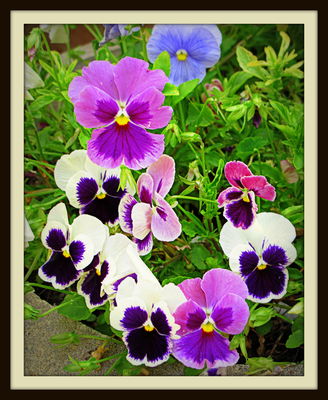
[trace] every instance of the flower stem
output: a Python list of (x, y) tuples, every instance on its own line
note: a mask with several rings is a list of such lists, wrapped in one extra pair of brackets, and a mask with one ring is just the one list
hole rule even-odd
[(194, 200), (207, 202), (212, 203), (217, 203), (217, 200), (213, 200), (207, 199), (200, 197), (183, 196), (181, 195), (174, 195), (169, 197), (169, 200), (174, 199), (181, 199)]
[(31, 286), (38, 287), (51, 290), (54, 291), (66, 294), (75, 294), (75, 292), (60, 289), (56, 289), (50, 286), (45, 285), (36, 283), (32, 283), (28, 282), (29, 285)]

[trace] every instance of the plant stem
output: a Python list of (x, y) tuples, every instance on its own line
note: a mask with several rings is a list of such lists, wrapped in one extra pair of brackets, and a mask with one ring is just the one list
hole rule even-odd
[(174, 199), (180, 198), (181, 199), (194, 200), (207, 202), (212, 203), (217, 203), (217, 200), (212, 200), (199, 197), (184, 196), (178, 195), (174, 195), (169, 197), (169, 200)]
[(29, 277), (33, 271), (35, 266), (41, 255), (43, 251), (43, 248), (42, 248), (38, 250), (34, 259), (26, 274), (24, 278), (24, 281), (26, 281)]
[(30, 115), (32, 124), (34, 129), (33, 130), (33, 131), (35, 135), (36, 140), (38, 149), (40, 154), (40, 158), (43, 159), (44, 159), (44, 155), (42, 149), (42, 148), (38, 134), (38, 131), (34, 121), (34, 119), (32, 116), (28, 102), (26, 102), (26, 108), (28, 112)]
[(53, 204), (58, 202), (63, 199), (66, 198), (66, 194), (64, 194), (46, 203), (36, 204), (31, 205), (26, 207), (28, 209), (32, 209), (44, 207), (47, 207)]
[(75, 292), (60, 289), (56, 289), (50, 286), (42, 285), (44, 284), (32, 283), (28, 282), (29, 285), (32, 286), (38, 287), (51, 290), (54, 291), (66, 294), (75, 294)]
[(91, 335), (82, 335), (78, 334), (79, 338), (86, 339), (92, 339), (104, 341), (110, 341), (114, 342), (118, 344), (122, 344), (122, 342), (111, 337), (103, 337)]

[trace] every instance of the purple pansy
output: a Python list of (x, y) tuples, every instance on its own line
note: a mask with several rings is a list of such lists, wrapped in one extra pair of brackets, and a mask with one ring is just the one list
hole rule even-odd
[(177, 86), (184, 82), (195, 79), (202, 80), (205, 76), (207, 68), (211, 67), (219, 61), (221, 53), (220, 48), (222, 40), (222, 36), (220, 31), (216, 25), (201, 25), (178, 24), (174, 25), (155, 25), (152, 31), (152, 34), (147, 43), (147, 51), (149, 59), (153, 64), (159, 54), (166, 50), (170, 54), (171, 68), (169, 79), (171, 83)]
[(69, 225), (67, 213), (64, 203), (60, 203), (51, 209), (48, 215), (47, 223), (41, 234), (41, 240), (44, 246), (52, 252), (50, 258), (40, 267), (38, 272), (41, 279), (52, 283), (53, 287), (61, 289), (66, 288), (80, 278), (83, 269), (87, 268), (92, 262), (101, 249), (108, 233), (106, 226), (101, 223), (97, 218), (89, 215), (81, 215), (74, 219), (73, 223)]
[(149, 133), (146, 129), (154, 130), (166, 126), (172, 117), (172, 107), (162, 106), (165, 97), (161, 92), (168, 80), (163, 71), (159, 70), (148, 70), (148, 63), (140, 59), (125, 57), (115, 65), (107, 61), (92, 61), (88, 66), (82, 69), (82, 76), (75, 77), (69, 87), (68, 94), (74, 105), (74, 109), (77, 121), (82, 125), (88, 128), (94, 128), (91, 138), (88, 142), (87, 152), (90, 159), (99, 166), (112, 169), (124, 164), (129, 168), (136, 170), (148, 167), (153, 162), (157, 160), (164, 151), (164, 135)]
[(134, 195), (134, 191), (129, 186), (123, 190), (120, 187), (120, 168), (112, 169), (107, 169), (100, 167), (92, 162), (87, 155), (86, 150), (76, 150), (67, 155), (63, 155), (57, 162), (54, 171), (54, 175), (57, 186), (65, 192), (71, 205), (79, 209), (81, 214), (89, 214), (99, 219), (110, 226), (118, 224), (118, 208), (121, 198), (128, 192)]
[(131, 27), (130, 29), (128, 24), (104, 24), (104, 28), (105, 28), (102, 40), (99, 44), (101, 46), (111, 40), (121, 36), (127, 36), (139, 30), (141, 28), (137, 27)]
[(288, 281), (288, 271), (286, 267), (295, 261), (297, 255), (296, 250), (292, 243), (296, 236), (296, 232), (294, 227), (288, 219), (277, 213), (258, 213), (252, 226), (246, 230), (241, 230), (235, 227), (228, 221), (223, 225), (220, 235), (220, 243), (224, 252), (229, 258), (229, 264), (231, 269), (240, 275), (247, 285), (249, 293), (248, 299), (260, 303), (266, 303), (274, 299), (282, 298), (286, 293)]
[(237, 161), (230, 161), (225, 166), (224, 172), (227, 180), (232, 186), (222, 191), (219, 195), (217, 200), (219, 207), (224, 207), (224, 216), (237, 228), (247, 229), (252, 225), (258, 208), (255, 201), (255, 196), (258, 196), (264, 199), (272, 201), (276, 198), (275, 188), (270, 184), (269, 184), (264, 176), (255, 176), (243, 162)]
[(197, 369), (223, 367), (235, 364), (239, 358), (238, 351), (229, 349), (229, 340), (220, 333), (235, 334), (241, 333), (247, 322), (249, 315), (249, 310), (245, 299), (248, 295), (247, 286), (238, 275), (228, 270), (216, 268), (206, 272), (202, 278), (187, 279), (178, 285), (186, 297), (187, 301), (180, 305), (173, 314), (176, 322), (181, 327), (177, 333), (181, 338), (173, 340), (173, 355), (186, 366)]
[(119, 288), (116, 297), (117, 306), (112, 309), (110, 315), (110, 323), (113, 328), (123, 331), (123, 340), (128, 350), (127, 360), (134, 365), (144, 364), (153, 367), (167, 361), (171, 353), (172, 347), (172, 339), (177, 337), (175, 332), (180, 328), (175, 322), (172, 314), (178, 305), (185, 301), (185, 297), (180, 289), (172, 283), (162, 287), (158, 281), (153, 281), (144, 280), (136, 282), (131, 278), (126, 278)]
[(137, 187), (140, 203), (132, 196), (127, 193), (122, 199), (119, 206), (119, 221), (122, 230), (133, 235), (134, 240), (137, 244), (140, 255), (145, 255), (151, 251), (153, 244), (153, 236), (160, 241), (174, 241), (181, 233), (181, 225), (178, 218), (172, 208), (164, 199), (172, 186), (174, 181), (175, 169), (175, 164), (173, 158), (167, 155), (163, 155), (147, 169), (146, 173), (141, 174), (137, 182)]

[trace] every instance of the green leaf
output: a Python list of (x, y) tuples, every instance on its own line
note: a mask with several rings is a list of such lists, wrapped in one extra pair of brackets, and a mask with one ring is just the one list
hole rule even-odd
[(164, 87), (163, 91), (161, 92), (166, 96), (175, 96), (179, 95), (179, 91), (178, 87), (168, 82), (167, 82)]
[(211, 254), (207, 248), (202, 245), (197, 245), (192, 247), (190, 258), (191, 262), (194, 264), (197, 269), (202, 270), (208, 269), (208, 267), (206, 263), (205, 259), (211, 255)]
[(41, 109), (47, 105), (51, 103), (57, 99), (57, 95), (55, 94), (48, 94), (40, 96), (37, 99), (32, 102), (30, 106), (30, 110), (31, 112), (35, 112)]
[(86, 305), (84, 297), (78, 294), (70, 294), (66, 296), (61, 304), (66, 304), (58, 309), (58, 313), (76, 321), (86, 320), (92, 313)]
[(153, 65), (153, 70), (158, 69), (162, 70), (166, 75), (168, 78), (170, 74), (170, 56), (168, 52), (166, 51), (161, 52), (159, 55), (156, 59)]
[(225, 90), (224, 91), (227, 96), (231, 96), (237, 92), (237, 90), (241, 88), (252, 76), (253, 75), (249, 73), (244, 71), (239, 71), (233, 74), (232, 74), (229, 80), (225, 86)]
[(87, 149), (87, 144), (91, 137), (91, 133), (85, 129), (82, 129), (78, 137), (80, 144), (83, 149)]
[(254, 65), (254, 62), (258, 61), (256, 56), (254, 55), (249, 51), (243, 47), (242, 46), (238, 46), (236, 51), (237, 57), (238, 62), (241, 68), (246, 72), (262, 80), (264, 80), (267, 78), (268, 74), (266, 70), (260, 66), (252, 66), (252, 62)]
[(281, 118), (286, 124), (290, 124), (290, 113), (288, 109), (281, 103), (277, 101), (271, 100), (269, 100), (270, 103), (274, 110), (277, 111)]
[(257, 150), (259, 150), (269, 143), (267, 137), (263, 136), (258, 136), (256, 137), (248, 137), (240, 141), (236, 148), (238, 156), (243, 159), (251, 155)]
[(282, 59), (283, 55), (284, 55), (288, 48), (290, 43), (290, 39), (288, 35), (283, 31), (279, 31), (280, 35), (282, 38), (282, 40), (278, 55), (278, 58)]
[(275, 315), (275, 311), (270, 307), (261, 307), (251, 311), (249, 322), (250, 327), (257, 327), (265, 324)]
[(201, 374), (205, 369), (206, 368), (200, 369), (195, 369), (188, 367), (184, 367), (183, 371), (183, 375), (186, 376), (197, 376)]
[(182, 100), (192, 92), (198, 84), (199, 83), (199, 79), (193, 79), (195, 80), (188, 81), (183, 83), (179, 85), (178, 89), (179, 91), (179, 95), (171, 98), (171, 105), (173, 106), (180, 102)]
[(276, 63), (277, 59), (277, 56), (275, 50), (270, 46), (268, 46), (264, 48), (266, 54), (266, 58), (267, 62), (270, 66), (272, 66)]
[(303, 329), (299, 329), (299, 330), (294, 331), (288, 338), (285, 344), (286, 348), (290, 348), (290, 349), (299, 347), (300, 346), (304, 343), (304, 333)]
[(167, 278), (162, 281), (162, 286), (166, 286), (165, 285), (172, 282), (173, 283), (176, 285), (177, 285), (185, 280), (190, 278), (191, 277), (181, 276), (175, 276), (177, 277)]

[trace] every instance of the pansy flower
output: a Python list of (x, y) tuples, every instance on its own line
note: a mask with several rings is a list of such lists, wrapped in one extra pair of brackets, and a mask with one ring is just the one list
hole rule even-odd
[(247, 165), (239, 161), (230, 161), (225, 166), (224, 172), (227, 180), (232, 186), (222, 191), (219, 195), (217, 200), (219, 207), (224, 207), (224, 216), (237, 228), (247, 229), (252, 225), (258, 208), (255, 201), (255, 195), (267, 200), (274, 201), (276, 196), (275, 189), (271, 184), (269, 184), (264, 176), (257, 176), (252, 174)]
[(148, 63), (140, 59), (125, 57), (115, 65), (107, 61), (92, 61), (88, 66), (82, 69), (82, 76), (75, 77), (69, 87), (68, 94), (73, 104), (77, 121), (86, 128), (94, 128), (91, 138), (88, 142), (87, 150), (89, 158), (101, 167), (113, 169), (123, 164), (129, 168), (136, 170), (148, 167), (153, 162), (157, 160), (164, 151), (164, 135), (149, 133), (146, 129), (154, 130), (166, 126), (172, 117), (172, 108), (168, 106), (162, 106), (165, 97), (161, 92), (168, 80), (163, 71), (158, 69), (152, 71), (148, 69)]
[(144, 364), (147, 366), (154, 367), (164, 362), (169, 358), (172, 347), (172, 339), (176, 337), (176, 331), (180, 328), (175, 322), (172, 314), (178, 305), (185, 301), (185, 297), (180, 289), (172, 283), (170, 283), (162, 287), (158, 281), (141, 280), (136, 283), (132, 278), (126, 278), (119, 287), (116, 297), (117, 306), (110, 312), (110, 323), (115, 329), (123, 331), (123, 340), (127, 347), (128, 351), (127, 360), (134, 365), (139, 365)]
[(137, 27), (133, 27), (130, 29), (126, 27), (130, 26), (126, 24), (104, 24), (104, 28), (105, 28), (102, 40), (99, 44), (101, 46), (111, 40), (121, 36), (127, 36), (139, 30), (141, 28)]
[(225, 269), (215, 268), (205, 273), (202, 278), (187, 279), (178, 285), (188, 300), (176, 308), (174, 314), (175, 322), (181, 326), (177, 334), (182, 337), (173, 341), (173, 355), (186, 366), (197, 369), (223, 367), (235, 364), (239, 358), (238, 351), (229, 349), (230, 344), (228, 339), (221, 334), (239, 334), (245, 328), (249, 315), (249, 310), (245, 299), (248, 295), (247, 286), (237, 274)]
[(173, 185), (175, 173), (175, 164), (173, 158), (167, 155), (162, 155), (157, 161), (147, 168), (146, 173), (141, 174), (137, 182), (137, 189), (140, 203), (130, 194), (126, 194), (122, 199), (119, 206), (119, 218), (121, 229), (125, 232), (132, 234), (137, 245), (140, 255), (145, 255), (151, 251), (153, 244), (153, 235), (157, 240), (164, 241), (174, 241), (181, 233), (181, 225), (177, 216), (169, 204), (164, 199), (167, 194)]
[(91, 264), (94, 258), (102, 248), (104, 242), (108, 231), (106, 227), (101, 221), (94, 217), (89, 215), (81, 215), (75, 218), (71, 226), (69, 223), (66, 208), (64, 203), (59, 203), (49, 211), (46, 225), (41, 234), (41, 240), (44, 246), (51, 251), (51, 257), (39, 268), (38, 273), (41, 279), (52, 283), (53, 287), (61, 289), (66, 288), (80, 278), (83, 270)]
[(221, 53), (220, 48), (222, 40), (222, 36), (220, 31), (216, 25), (192, 25), (188, 24), (164, 25), (155, 25), (147, 44), (147, 51), (149, 60), (154, 63), (159, 54), (165, 51), (169, 52), (171, 64), (171, 69), (169, 78), (171, 83), (177, 86), (184, 82), (195, 79), (202, 80), (205, 76), (207, 68), (211, 67), (219, 61)]
[(96, 217), (110, 226), (112, 226), (118, 223), (118, 208), (120, 200), (128, 191), (132, 194), (135, 194), (130, 186), (123, 190), (120, 187), (120, 168), (112, 169), (107, 169), (100, 167), (92, 162), (87, 155), (86, 150), (76, 150), (67, 155), (63, 155), (57, 162), (54, 171), (54, 175), (57, 186), (65, 192), (71, 205), (79, 209), (81, 214), (88, 214)]
[(273, 299), (278, 299), (284, 296), (287, 290), (288, 278), (288, 271), (286, 267), (295, 261), (297, 255), (296, 250), (292, 243), (296, 236), (296, 232), (294, 227), (288, 219), (276, 213), (265, 212), (258, 214), (252, 226), (246, 230), (241, 230), (234, 227), (229, 221), (223, 225), (220, 235), (220, 243), (224, 252), (229, 258), (229, 262), (230, 268), (241, 276), (247, 285), (249, 293), (248, 298), (254, 302), (265, 303)]

